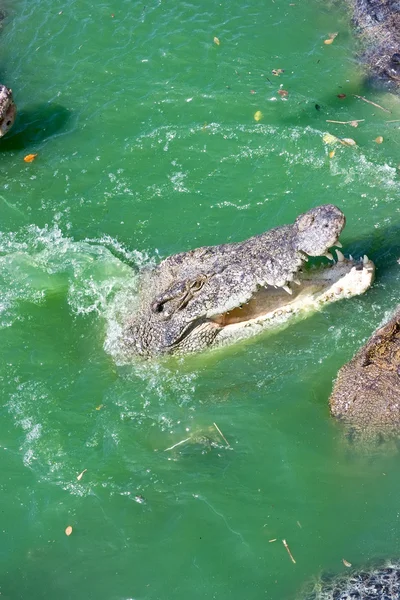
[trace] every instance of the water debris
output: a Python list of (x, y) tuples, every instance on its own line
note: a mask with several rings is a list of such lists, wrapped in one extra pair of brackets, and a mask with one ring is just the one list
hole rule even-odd
[(382, 144), (384, 139), (382, 136), (378, 136), (374, 141), (378, 144)]
[(71, 535), (73, 530), (72, 526), (67, 526), (65, 530), (65, 534), (68, 536), (70, 536)]
[(296, 561), (293, 556), (287, 543), (285, 539), (283, 539), (282, 542), (290, 557), (292, 562), (295, 564), (296, 564)]
[(189, 437), (185, 439), (178, 442), (172, 446), (168, 448), (167, 448), (163, 451), (168, 451), (173, 449), (178, 446), (183, 444), (191, 439), (191, 437)]
[(37, 153), (33, 154), (29, 154), (24, 157), (24, 161), (28, 163), (30, 163), (34, 161), (37, 156)]
[(263, 116), (261, 111), (256, 111), (256, 113), (254, 114), (254, 118), (258, 123), (262, 118)]
[(338, 140), (342, 145), (349, 146), (355, 146), (357, 145), (354, 139), (350, 138), (342, 138)]
[(370, 104), (384, 111), (384, 112), (391, 113), (391, 111), (374, 102), (369, 100), (364, 97), (359, 95), (353, 94), (353, 96), (362, 100), (369, 104)]
[(278, 541), (277, 540), (277, 538), (272, 539), (268, 540), (269, 542), (270, 543)]
[(287, 97), (289, 93), (288, 92), (287, 90), (281, 89), (276, 92), (283, 98)]
[(302, 526), (300, 522), (298, 520), (297, 523), (298, 527), (302, 529)]
[(337, 94), (337, 98), (342, 99), (346, 98), (346, 94), (342, 93), (341, 94)]
[(328, 145), (333, 145), (337, 143), (339, 143), (345, 146), (355, 146), (357, 145), (355, 141), (351, 138), (339, 138), (331, 134), (327, 133), (323, 135), (323, 142)]
[(95, 408), (97, 409), (95, 410), (101, 410), (104, 406), (105, 405), (101, 404)]
[(358, 127), (358, 124), (361, 122), (365, 121), (365, 119), (362, 119), (358, 120), (343, 121), (331, 120), (326, 120), (326, 122), (346, 125), (346, 124), (350, 125), (354, 127)]
[(225, 442), (228, 448), (229, 446), (230, 448), (230, 444), (229, 443), (222, 432), (219, 428), (215, 422), (213, 422), (213, 424), (216, 429), (221, 436)]
[(329, 153), (329, 158), (332, 159), (335, 155), (335, 150), (331, 150)]
[(77, 476), (77, 480), (80, 481), (82, 478), (85, 472), (87, 472), (87, 469), (85, 469)]
[(272, 72), (273, 75), (278, 76), (283, 73), (284, 73), (284, 70), (282, 69), (273, 69)]
[(328, 45), (332, 44), (335, 38), (337, 37), (338, 33), (339, 32), (334, 32), (336, 33), (330, 33), (328, 39), (324, 40), (324, 44)]
[(220, 41), (218, 37), (214, 37), (213, 40), (215, 44), (219, 46), (220, 45)]
[(347, 560), (343, 558), (342, 561), (345, 567), (350, 568), (352, 565), (353, 564), (347, 561)]

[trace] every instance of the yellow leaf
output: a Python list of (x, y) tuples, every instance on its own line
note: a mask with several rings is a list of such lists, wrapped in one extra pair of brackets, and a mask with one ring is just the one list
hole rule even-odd
[(24, 161), (28, 163), (33, 162), (37, 156), (37, 154), (29, 154), (24, 157)]
[(257, 122), (261, 120), (263, 116), (261, 111), (256, 111), (255, 115), (254, 113), (254, 118)]
[(214, 38), (213, 40), (216, 45), (220, 45), (220, 39), (219, 41), (218, 37), (214, 37)]
[(384, 143), (383, 142), (383, 138), (382, 136), (378, 136), (374, 141), (378, 144)]
[(329, 158), (332, 159), (335, 155), (335, 150), (333, 150), (329, 152)]
[(324, 44), (328, 45), (332, 44), (334, 39), (337, 37), (338, 33), (339, 32), (334, 32), (336, 33), (330, 33), (329, 35), (329, 39), (324, 40)]
[(68, 537), (69, 536), (71, 535), (73, 530), (71, 526), (67, 526), (67, 528), (65, 529), (65, 533)]
[(323, 135), (323, 139), (322, 137), (324, 143), (330, 145), (334, 144), (340, 141), (337, 137), (331, 134), (327, 133)]

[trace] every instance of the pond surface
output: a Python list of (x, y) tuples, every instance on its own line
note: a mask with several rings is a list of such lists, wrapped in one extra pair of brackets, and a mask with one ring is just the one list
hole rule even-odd
[[(191, 600), (288, 599), (321, 570), (344, 571), (343, 558), (359, 567), (375, 557), (399, 557), (400, 464), (396, 453), (353, 450), (329, 415), (328, 400), (335, 374), (399, 302), (399, 123), (400, 103), (394, 96), (366, 88), (345, 10), (315, 1), (187, 2), (108, 0), (97, 3), (81, 0), (8, 0), (0, 40), (0, 81), (13, 88), (20, 115), (11, 133), (0, 142), (0, 253), (1, 509), (0, 514), (2, 599)], [(237, 241), (295, 219), (299, 213), (327, 201), (338, 205), (348, 218), (342, 239), (345, 253), (370, 256), (377, 264), (376, 283), (364, 296), (337, 303), (285, 329), (218, 351), (181, 359), (128, 364), (117, 357), (118, 307), (136, 287), (138, 269), (167, 255), (202, 245)], [(336, 146), (333, 158), (323, 139), (324, 133), (356, 139), (357, 147)], [(363, 96), (389, 109), (390, 114), (353, 96)], [(358, 128), (325, 121), (362, 120)], [(323, 43), (333, 31), (339, 33), (330, 46)], [(293, 563), (281, 540), (285, 539), (297, 563)], [(30, 152), (38, 155), (31, 164), (22, 159)]]

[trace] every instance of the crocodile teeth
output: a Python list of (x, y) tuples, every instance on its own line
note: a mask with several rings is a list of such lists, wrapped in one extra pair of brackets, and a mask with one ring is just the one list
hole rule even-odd
[(292, 295), (292, 291), (288, 285), (285, 285), (281, 287), (285, 290), (285, 291), (291, 295)]
[(342, 243), (338, 240), (337, 240), (336, 244), (334, 244), (336, 247), (341, 248), (343, 247)]
[(366, 265), (369, 263), (369, 259), (367, 255), (364, 255), (363, 258), (363, 264)]
[(323, 255), (326, 257), (330, 260), (334, 260), (334, 259), (333, 255), (329, 252), (327, 252)]
[(353, 257), (351, 256), (353, 255), (349, 255), (349, 257), (350, 261), (354, 261)]
[(346, 259), (345, 258), (343, 254), (340, 250), (336, 249), (335, 249), (337, 256), (338, 262), (342, 262)]
[(301, 281), (300, 283), (299, 279), (295, 278), (293, 278), (293, 283), (298, 284), (296, 285), (301, 285)]

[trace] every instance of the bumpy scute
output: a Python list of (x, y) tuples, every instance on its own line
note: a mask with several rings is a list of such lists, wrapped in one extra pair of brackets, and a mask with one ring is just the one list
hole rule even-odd
[(336, 576), (325, 576), (308, 586), (299, 595), (298, 600), (399, 600), (400, 596), (400, 564), (397, 562), (389, 562), (384, 565), (375, 568), (364, 570), (352, 570), (344, 575)]
[(14, 123), (16, 115), (16, 107), (14, 101), (13, 102), (12, 90), (3, 85), (0, 85), (0, 137), (4, 136), (11, 128)]
[(332, 415), (351, 427), (355, 433), (359, 432), (365, 436), (381, 433), (400, 433), (400, 306), (391, 318), (384, 326), (379, 328), (356, 354), (351, 361), (342, 367), (339, 372), (329, 401)]

